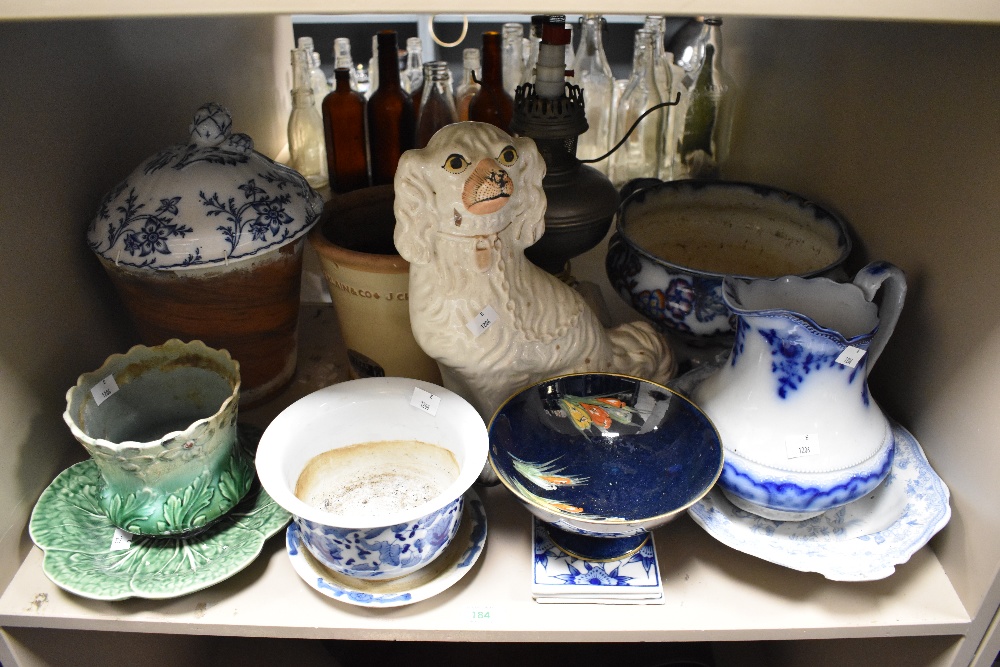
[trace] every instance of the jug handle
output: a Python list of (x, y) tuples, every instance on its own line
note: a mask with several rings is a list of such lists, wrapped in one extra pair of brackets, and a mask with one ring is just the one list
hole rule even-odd
[(871, 302), (881, 287), (885, 286), (879, 311), (879, 323), (878, 330), (868, 350), (868, 369), (870, 370), (877, 360), (894, 330), (903, 306), (907, 289), (905, 275), (901, 269), (887, 262), (880, 261), (870, 263), (859, 271), (853, 282), (863, 293), (867, 301)]

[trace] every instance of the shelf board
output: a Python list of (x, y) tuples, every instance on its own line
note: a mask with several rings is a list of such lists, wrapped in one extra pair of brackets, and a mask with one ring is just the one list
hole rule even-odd
[[(932, 551), (924, 548), (886, 580), (861, 583), (830, 582), (818, 575), (795, 572), (737, 552), (717, 542), (685, 516), (655, 532), (666, 604), (642, 606), (545, 605), (532, 602), (528, 587), (531, 562), (530, 516), (503, 486), (479, 490), (487, 509), (489, 525), (486, 551), (470, 573), (450, 589), (433, 598), (408, 606), (389, 609), (358, 608), (323, 597), (296, 576), (284, 550), (283, 532), (268, 541), (261, 556), (243, 572), (208, 589), (173, 600), (160, 601), (135, 599), (113, 602), (87, 600), (60, 590), (45, 577), (41, 568), (42, 552), (34, 547), (0, 600), (0, 626), (238, 636), (350, 639), (464, 641), (703, 641), (935, 635), (963, 635), (970, 619)], [(470, 621), (473, 611), (488, 609), (491, 613), (488, 623)]]
[[(802, 18), (839, 18), (848, 19), (981, 22), (1000, 22), (1000, 4), (992, 0), (955, 0), (951, 2), (936, 0), (845, 0), (838, 2), (827, 0), (683, 0), (669, 6), (669, 13), (676, 16), (715, 15), (727, 17), (746, 16)], [(289, 3), (276, 0), (220, 0), (208, 4), (191, 0), (170, 0), (153, 3), (138, 3), (131, 0), (92, 0), (85, 2), (70, 0), (10, 0), (0, 12), (0, 20), (175, 16), (270, 14), (373, 14), (373, 6), (360, 0), (344, 0), (338, 4), (336, 13), (330, 11), (330, 3), (319, 0), (298, 0)], [(418, 5), (411, 0), (383, 0), (377, 4), (377, 13), (390, 14), (436, 13), (451, 14), (467, 12), (469, 3), (458, 0), (439, 0), (430, 5)], [(608, 11), (609, 4), (602, 0), (576, 0), (571, 3), (560, 0), (546, 7), (546, 12), (572, 14)], [(639, 15), (664, 13), (664, 4), (655, 0), (634, 0), (629, 5), (627, 14)], [(538, 12), (537, 4), (525, 0), (516, 0), (505, 8), (505, 14), (523, 14), (527, 16)]]

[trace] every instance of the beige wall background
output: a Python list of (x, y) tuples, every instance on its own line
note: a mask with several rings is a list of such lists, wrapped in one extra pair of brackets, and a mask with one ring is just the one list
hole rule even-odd
[(187, 140), (190, 119), (199, 105), (212, 100), (230, 107), (235, 129), (253, 136), (258, 150), (274, 156), (285, 146), (285, 129), (278, 119), (287, 118), (289, 69), (286, 56), (293, 41), (288, 17), (192, 19), (0, 23), (0, 88), (4, 93), (0, 109), (0, 176), (0, 226), (5, 230), (0, 241), (0, 341), (0, 577), (0, 586), (6, 585), (30, 546), (25, 523), (38, 494), (61, 469), (86, 455), (61, 420), (65, 393), (80, 373), (97, 368), (105, 357), (135, 342), (122, 309), (85, 242), (84, 234), (102, 195), (158, 150)]

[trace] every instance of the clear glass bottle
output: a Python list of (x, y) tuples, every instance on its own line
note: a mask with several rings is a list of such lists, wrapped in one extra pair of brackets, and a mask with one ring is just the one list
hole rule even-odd
[(322, 112), (322, 101), (330, 91), (329, 84), (325, 75), (322, 70), (319, 54), (315, 51), (313, 39), (307, 36), (303, 36), (298, 38), (298, 48), (304, 50), (308, 53), (309, 75), (309, 79), (318, 111)]
[(323, 120), (330, 187), (335, 193), (343, 193), (366, 187), (368, 183), (368, 172), (365, 130), (365, 100), (362, 94), (352, 89), (350, 80), (352, 68), (340, 67), (335, 70), (335, 89), (323, 100)]
[(335, 70), (343, 68), (349, 70), (349, 78), (351, 90), (359, 91), (357, 73), (351, 51), (351, 46), (349, 38), (343, 37), (339, 37), (334, 40), (333, 54)]
[(322, 117), (316, 106), (310, 78), (311, 66), (311, 54), (305, 49), (293, 49), (292, 54), (293, 80), (292, 99), (292, 107), (287, 129), (291, 167), (297, 171), (315, 188), (325, 187), (329, 182)]
[[(654, 36), (653, 64), (657, 87), (662, 101), (669, 101), (672, 97), (673, 82), (669, 59), (665, 50), (665, 40), (666, 18), (662, 16), (646, 16), (644, 28), (652, 32)], [(660, 161), (657, 176), (664, 180), (670, 180), (672, 171), (670, 156), (671, 152), (666, 145), (669, 141), (669, 108), (658, 114), (661, 125), (661, 141), (665, 143), (659, 149)]]
[(517, 87), (525, 80), (524, 74), (525, 66), (523, 56), (523, 43), (524, 35), (523, 26), (519, 23), (504, 23), (502, 27), (502, 53), (501, 57), (503, 86), (507, 93), (513, 98)]
[[(611, 121), (614, 84), (614, 76), (603, 47), (602, 36), (604, 21), (600, 15), (588, 14), (581, 18), (581, 32), (580, 41), (572, 67), (574, 74), (572, 81), (583, 89), (588, 130), (578, 138), (577, 154), (580, 159), (589, 159), (599, 157), (607, 152), (610, 147), (612, 131)], [(591, 165), (607, 175), (608, 169), (608, 159)]]
[(646, 16), (644, 28), (653, 33), (653, 61), (655, 78), (661, 98), (665, 101), (671, 98), (672, 78), (664, 44), (666, 24), (666, 18), (662, 16)]
[(476, 48), (465, 48), (463, 52), (463, 70), (462, 79), (455, 91), (457, 117), (461, 121), (469, 121), (469, 104), (480, 88), (481, 68), (480, 50)]
[(396, 31), (384, 30), (378, 33), (378, 68), (379, 86), (369, 99), (366, 109), (366, 120), (372, 185), (392, 184), (401, 153), (414, 147), (416, 121), (411, 97), (401, 88)]
[(574, 29), (573, 25), (570, 23), (566, 23), (565, 28), (569, 35), (568, 41), (565, 46), (565, 50), (564, 61), (566, 70), (571, 70), (575, 59), (575, 52), (573, 47), (574, 39), (573, 33)]
[(424, 80), (423, 65), (422, 43), (420, 37), (411, 37), (406, 40), (406, 57), (405, 66), (401, 75), (401, 83), (403, 90), (412, 95), (416, 91), (420, 88)]
[[(624, 135), (644, 111), (661, 102), (653, 68), (654, 33), (641, 28), (635, 34), (632, 74), (619, 102), (615, 135), (618, 140)], [(658, 173), (659, 155), (662, 133), (662, 122), (655, 113), (643, 119), (622, 146), (613, 154), (610, 178), (617, 188), (633, 178), (656, 177)]]
[(353, 79), (357, 84), (357, 90), (367, 98), (370, 85), (369, 71), (365, 67), (363, 63), (356, 63), (354, 69)]
[(503, 83), (502, 53), (502, 39), (499, 33), (492, 31), (483, 33), (481, 88), (470, 101), (469, 110), (469, 120), (490, 123), (508, 133), (513, 114), (514, 102), (512, 97), (506, 90)]
[(313, 96), (321, 115), (323, 112), (323, 98), (330, 94), (330, 82), (326, 80), (326, 75), (323, 70), (322, 64), (319, 57), (319, 54), (314, 51), (312, 53), (312, 70), (310, 74), (313, 90)]
[(378, 88), (378, 34), (372, 36), (372, 55), (369, 61), (369, 86), (366, 92), (366, 98), (370, 100), (371, 97)]
[(431, 61), (424, 64), (424, 80), (423, 93), (417, 122), (416, 139), (416, 148), (423, 148), (437, 131), (445, 126), (458, 122), (458, 118), (453, 91), (453, 81), (447, 61)]
[(524, 63), (522, 83), (534, 83), (535, 79), (535, 70), (538, 58), (542, 27), (546, 19), (546, 15), (533, 15), (530, 22), (529, 33), (526, 44), (527, 48), (524, 57)]
[(722, 19), (710, 17), (703, 20), (705, 26), (704, 57), (700, 59), (700, 67), (695, 71), (687, 73), (683, 82), (687, 91), (683, 104), (675, 109), (670, 141), (672, 178), (718, 178), (729, 151), (735, 98), (737, 92), (735, 82), (723, 66), (721, 30)]

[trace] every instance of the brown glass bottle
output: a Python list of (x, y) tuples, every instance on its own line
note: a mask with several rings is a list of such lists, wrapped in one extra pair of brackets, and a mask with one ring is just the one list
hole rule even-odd
[(372, 185), (392, 184), (399, 158), (404, 151), (414, 148), (415, 136), (415, 116), (411, 97), (401, 88), (396, 31), (386, 30), (377, 33), (378, 55), (378, 88), (372, 95), (367, 104), (367, 129)]
[(365, 136), (365, 100), (363, 95), (351, 89), (351, 70), (338, 67), (335, 71), (335, 89), (324, 98), (322, 107), (327, 159), (331, 189), (339, 194), (369, 186)]
[(469, 120), (490, 123), (507, 132), (513, 115), (514, 102), (503, 86), (501, 51), (501, 36), (497, 31), (483, 32), (482, 77), (480, 89), (469, 103)]

